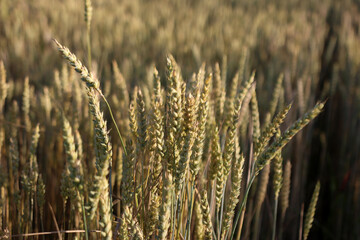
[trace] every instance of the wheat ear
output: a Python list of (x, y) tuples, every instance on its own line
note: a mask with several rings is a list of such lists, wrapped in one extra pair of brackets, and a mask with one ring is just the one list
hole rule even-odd
[(269, 163), (274, 157), (278, 151), (282, 149), (293, 137), (297, 133), (303, 128), (313, 119), (318, 116), (318, 115), (322, 110), (324, 106), (324, 103), (317, 103), (314, 108), (308, 112), (301, 118), (295, 122), (292, 126), (287, 129), (282, 136), (271, 144), (259, 157), (256, 162), (256, 166), (255, 173), (258, 174), (265, 165)]
[(207, 198), (207, 194), (206, 190), (202, 190), (204, 191), (201, 194), (200, 199), (201, 205), (200, 203), (202, 213), (202, 217), (204, 226), (205, 233), (203, 234), (205, 235), (204, 238), (206, 240), (212, 240), (213, 238), (213, 228), (211, 220), (210, 210)]
[(304, 223), (304, 227), (303, 240), (307, 240), (313, 222), (316, 209), (316, 207), (320, 190), (320, 182), (318, 181), (314, 190), (309, 207), (307, 211)]

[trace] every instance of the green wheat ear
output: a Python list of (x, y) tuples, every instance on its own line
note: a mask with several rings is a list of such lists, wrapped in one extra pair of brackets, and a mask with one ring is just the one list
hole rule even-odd
[(278, 151), (280, 151), (294, 136), (312, 120), (320, 114), (324, 107), (325, 102), (321, 102), (321, 103), (316, 104), (313, 109), (308, 112), (301, 118), (295, 122), (292, 126), (287, 129), (281, 137), (276, 140), (264, 151), (263, 152), (256, 161), (256, 174), (258, 174), (263, 168), (266, 164), (267, 164), (274, 158)]

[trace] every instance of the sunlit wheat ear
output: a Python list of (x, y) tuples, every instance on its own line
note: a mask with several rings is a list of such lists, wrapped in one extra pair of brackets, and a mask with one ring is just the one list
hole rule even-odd
[(162, 98), (162, 94), (161, 92), (162, 88), (159, 74), (157, 69), (154, 66), (153, 73), (153, 88), (154, 98), (154, 102), (158, 102), (162, 104), (163, 103)]
[(231, 121), (228, 125), (228, 129), (225, 142), (225, 146), (223, 154), (224, 166), (224, 176), (227, 177), (230, 171), (232, 161), (234, 152), (235, 150), (235, 140), (237, 128), (239, 121), (239, 116), (242, 105), (244, 100), (254, 81), (254, 79), (255, 73), (253, 73), (250, 78), (246, 81), (244, 85), (240, 91), (237, 95), (234, 102), (234, 107), (231, 116)]
[(78, 153), (76, 150), (75, 140), (70, 124), (64, 115), (62, 115), (63, 129), (63, 137), (64, 141), (63, 141), (66, 154), (67, 167), (68, 167), (70, 173), (70, 177), (74, 186), (79, 193), (82, 193), (84, 187), (83, 184), (83, 177), (80, 173), (81, 164)]
[(21, 181), (25, 191), (29, 196), (31, 198), (33, 193), (35, 193), (36, 189), (38, 174), (39, 174), (36, 153), (36, 151), (40, 135), (39, 123), (35, 128), (33, 132), (31, 141), (30, 150), (30, 155), (29, 160), (26, 164), (21, 175)]
[(230, 229), (232, 218), (233, 220), (235, 208), (239, 200), (240, 191), (242, 175), (243, 172), (244, 158), (242, 155), (234, 162), (231, 174), (231, 186), (232, 186), (231, 190), (230, 195), (228, 198), (228, 202), (226, 206), (226, 209), (224, 213), (222, 233), (220, 238), (226, 240), (226, 236), (227, 232)]
[(219, 209), (221, 202), (223, 190), (223, 184), (225, 180), (223, 161), (221, 154), (221, 148), (219, 139), (219, 135), (217, 127), (214, 122), (213, 124), (212, 122), (211, 143), (211, 160), (209, 172), (208, 171), (209, 180), (216, 180), (216, 205), (217, 209)]
[(99, 200), (100, 194), (103, 194), (109, 190), (108, 184), (100, 184), (105, 182), (102, 180), (107, 178), (106, 177), (109, 172), (109, 165), (112, 158), (112, 149), (111, 144), (109, 140), (107, 127), (104, 119), (103, 114), (100, 109), (100, 104), (94, 90), (88, 88), (87, 91), (90, 111), (93, 119), (94, 127), (95, 146), (96, 166), (97, 171), (92, 185), (90, 190), (89, 203), (90, 203), (89, 207), (90, 219), (94, 218)]
[[(280, 151), (278, 151), (274, 158), (274, 163), (273, 168), (274, 172), (273, 179), (273, 184), (275, 196), (276, 200), (278, 198), (280, 190), (282, 186), (283, 180), (283, 175), (282, 166), (283, 161), (281, 153), (281, 149)], [(279, 138), (281, 134), (280, 130), (278, 130), (276, 136), (276, 138)]]
[(79, 171), (80, 175), (83, 175), (84, 171), (83, 164), (81, 162), (84, 157), (83, 144), (83, 142), (80, 133), (78, 129), (75, 129), (74, 137), (75, 141), (75, 148), (78, 155), (79, 163)]
[(94, 88), (99, 91), (100, 91), (100, 84), (98, 80), (93, 76), (91, 72), (89, 72), (87, 68), (83, 65), (81, 61), (77, 59), (77, 58), (68, 48), (61, 45), (58, 41), (54, 39), (54, 41), (58, 47), (58, 49), (62, 55), (75, 70), (76, 71), (81, 75), (81, 80), (86, 83), (87, 87), (90, 88)]
[[(79, 129), (79, 123), (83, 115), (82, 114), (83, 111), (87, 111), (85, 110), (87, 109), (82, 107), (86, 105), (85, 102), (83, 100), (83, 96), (84, 96), (83, 92), (83, 88), (81, 82), (77, 81), (72, 81), (71, 85), (72, 89), (72, 91), (71, 93), (73, 97), (72, 104), (71, 104), (73, 115), (73, 128), (75, 129)], [(70, 72), (73, 73), (73, 71)]]
[(110, 207), (110, 197), (108, 189), (109, 189), (109, 183), (106, 177), (102, 177), (100, 181), (100, 185), (103, 186), (104, 190), (102, 190), (99, 201), (100, 203), (99, 211), (101, 218), (100, 216), (100, 221), (99, 223), (101, 227), (102, 233), (103, 238), (107, 240), (112, 240), (112, 226), (111, 211), (112, 211)]
[(202, 214), (202, 216), (204, 228), (205, 233), (204, 234), (204, 239), (207, 240), (212, 240), (213, 238), (213, 228), (211, 220), (210, 210), (207, 197), (207, 193), (206, 190), (203, 190), (200, 197), (200, 203)]
[(44, 87), (43, 91), (43, 95), (41, 97), (41, 104), (45, 114), (46, 121), (50, 121), (51, 112), (52, 108), (51, 99), (49, 91), (49, 88), (45, 87)]
[[(186, 93), (187, 95), (186, 88), (186, 83), (184, 82), (180, 82), (180, 88), (181, 104), (181, 108), (182, 112), (181, 113), (183, 114), (186, 103)], [(184, 137), (185, 137), (182, 129), (179, 131), (181, 131), (181, 140), (179, 141), (183, 142), (184, 141)], [(182, 126), (180, 127), (182, 128)]]
[(147, 129), (147, 117), (146, 108), (145, 104), (144, 97), (140, 88), (137, 94), (137, 100), (136, 98), (137, 103), (137, 106), (136, 111), (137, 109), (138, 127), (137, 132), (138, 140), (137, 145), (138, 143), (137, 151), (144, 153), (146, 148), (147, 140), (147, 135), (146, 137)]
[(29, 132), (31, 129), (31, 125), (30, 118), (29, 113), (30, 115), (30, 92), (29, 79), (27, 76), (24, 81), (24, 85), (23, 96), (22, 101), (23, 99), (22, 108), (24, 119), (24, 125), (26, 126), (26, 130)]
[(286, 217), (285, 216), (286, 211), (289, 206), (290, 187), (291, 185), (291, 162), (289, 161), (287, 161), (285, 165), (285, 167), (283, 181), (282, 187), (280, 192), (280, 196), (281, 214), (282, 218)]
[(318, 181), (314, 190), (309, 207), (307, 211), (304, 223), (304, 227), (303, 240), (306, 240), (308, 237), (313, 222), (316, 209), (316, 207), (320, 190), (320, 182)]
[(324, 106), (324, 103), (317, 103), (314, 108), (308, 112), (301, 118), (295, 122), (292, 126), (287, 129), (280, 138), (275, 141), (260, 155), (256, 162), (256, 174), (258, 174), (264, 166), (270, 162), (274, 157), (276, 155), (277, 151), (281, 150), (292, 138), (292, 137), (308, 124), (311, 120), (315, 118), (322, 110)]
[(45, 203), (45, 193), (46, 191), (45, 186), (42, 175), (40, 174), (39, 174), (37, 183), (36, 192), (37, 204), (39, 208), (40, 213), (40, 217), (42, 220), (43, 216), (43, 211), (44, 211), (43, 207)]
[(112, 148), (109, 140), (107, 126), (100, 108), (99, 100), (95, 93), (95, 89), (88, 88), (87, 91), (90, 111), (93, 119), (94, 127), (95, 148), (96, 164), (96, 172), (93, 183), (90, 188), (89, 197), (89, 203), (88, 210), (91, 220), (95, 216), (98, 204), (100, 203), (100, 213), (101, 217), (100, 222), (103, 237), (108, 240), (112, 239), (112, 233), (111, 210), (110, 206), (111, 198), (109, 194), (109, 189), (110, 187), (107, 178), (109, 171), (110, 161), (112, 161)]
[(197, 115), (197, 131), (195, 140), (193, 146), (191, 150), (190, 165), (191, 181), (194, 181), (199, 171), (201, 158), (202, 158), (205, 138), (205, 133), (208, 115), (209, 107), (209, 86), (212, 79), (212, 75), (210, 73), (205, 79), (202, 91), (200, 97)]
[(239, 64), (239, 83), (242, 84), (246, 79), (247, 69), (248, 71), (247, 67), (249, 56), (249, 49), (245, 47), (244, 47), (241, 52), (241, 56)]
[(219, 135), (218, 130), (214, 123), (213, 124), (212, 122), (211, 127), (212, 130), (210, 134), (211, 138), (211, 160), (208, 175), (209, 180), (215, 180), (218, 172), (220, 172), (221, 175), (223, 171), (222, 163), (221, 148), (219, 140)]
[(160, 207), (159, 216), (159, 220), (157, 226), (157, 230), (156, 239), (161, 240), (165, 240), (167, 236), (170, 225), (171, 209), (171, 193), (173, 186), (172, 181), (172, 177), (170, 173), (165, 174), (166, 171), (164, 171), (163, 178), (164, 183), (162, 197), (162, 203)]
[(86, 24), (87, 24), (87, 28), (90, 29), (91, 22), (92, 18), (92, 14), (93, 10), (91, 0), (85, 0), (85, 11), (84, 16)]
[(30, 153), (30, 162), (32, 162), (36, 161), (36, 151), (38, 144), (40, 136), (40, 126), (41, 125), (37, 124), (33, 132), (32, 139), (31, 138)]
[(143, 240), (144, 238), (142, 230), (139, 225), (132, 213), (132, 212), (128, 206), (126, 206), (124, 210), (124, 218), (127, 224), (128, 229), (128, 236), (133, 240)]
[(191, 153), (191, 149), (194, 141), (195, 133), (195, 100), (194, 98), (190, 93), (187, 97), (184, 113), (184, 131), (186, 134), (185, 141), (183, 145), (182, 149), (180, 153), (180, 159), (175, 180), (175, 184), (176, 192), (179, 193), (185, 180), (185, 175), (187, 171), (189, 162), (189, 160)]
[(126, 218), (125, 213), (123, 213), (120, 221), (121, 221), (119, 229), (117, 233), (117, 235), (118, 239), (127, 240), (129, 240), (128, 227), (127, 222), (125, 218)]
[(276, 84), (273, 93), (271, 103), (270, 101), (269, 113), (266, 120), (266, 125), (270, 120), (270, 118), (272, 118), (276, 111), (277, 106), (282, 107), (282, 105), (277, 103), (279, 103), (279, 101), (280, 95), (282, 91), (282, 86), (284, 75), (282, 74), (280, 74), (276, 82)]
[(157, 223), (158, 225), (159, 216), (159, 212), (161, 203), (161, 199), (160, 195), (158, 195), (157, 189), (154, 189), (151, 193), (151, 197), (149, 205), (149, 209), (146, 213), (145, 232), (145, 236), (149, 237), (152, 236), (156, 229)]
[(201, 201), (197, 200), (196, 199), (194, 208), (195, 222), (195, 239), (200, 239), (200, 240), (204, 239), (205, 232), (205, 228), (203, 222), (202, 212), (200, 202)]
[(7, 98), (7, 93), (8, 85), (6, 81), (6, 71), (4, 65), (2, 61), (0, 61), (0, 113), (2, 113), (4, 104), (5, 102), (6, 96)]
[(69, 169), (66, 167), (65, 167), (61, 175), (60, 186), (60, 194), (63, 200), (63, 206), (65, 207), (69, 199), (73, 197), (74, 195), (72, 191), (72, 186), (70, 176)]
[(137, 141), (138, 137), (138, 125), (136, 113), (136, 104), (135, 100), (136, 96), (135, 94), (133, 102), (132, 100), (129, 107), (129, 120), (130, 128), (132, 135), (132, 139), (133, 137), (134, 141)]
[(225, 116), (224, 123), (226, 129), (231, 123), (232, 121), (232, 119), (234, 108), (234, 100), (237, 93), (237, 91), (239, 83), (239, 73), (238, 71), (232, 79), (232, 81), (230, 85), (231, 87), (228, 91), (227, 89), (227, 94), (226, 99), (224, 105), (224, 114)]
[(165, 145), (164, 141), (163, 120), (162, 107), (161, 85), (157, 70), (154, 68), (154, 96), (152, 100), (151, 107), (150, 115), (149, 136), (149, 147), (152, 160), (153, 168), (152, 180), (154, 184), (158, 185), (161, 181), (161, 174), (164, 155), (164, 145)]
[(223, 114), (223, 107), (225, 95), (221, 78), (220, 72), (220, 68), (218, 63), (215, 64), (215, 69), (213, 83), (213, 97), (215, 113), (215, 119), (218, 126), (219, 127), (221, 123)]
[(227, 56), (225, 55), (224, 54), (222, 58), (221, 71), (221, 78), (224, 85), (226, 84), (227, 78), (227, 67), (228, 69), (227, 62)]
[[(203, 62), (200, 67), (196, 76), (196, 80), (197, 84), (202, 85), (203, 85), (206, 75), (206, 69), (205, 71), (206, 66), (207, 65)], [(193, 89), (196, 88), (194, 85)]]
[(198, 74), (193, 73), (192, 77), (188, 81), (186, 85), (186, 92), (187, 94), (191, 93), (194, 96), (196, 104), (196, 113), (198, 109), (198, 105), (200, 94), (201, 88), (204, 84), (205, 78), (205, 68), (204, 70), (205, 64), (203, 64), (200, 69), (199, 68)]
[(253, 141), (256, 143), (260, 136), (260, 120), (258, 104), (256, 93), (256, 92), (254, 89), (252, 93), (251, 104), (251, 117), (253, 125)]
[(114, 77), (114, 82), (117, 87), (120, 91), (119, 98), (120, 100), (124, 101), (124, 106), (129, 106), (129, 92), (127, 88), (126, 80), (125, 79), (121, 73), (117, 63), (115, 60), (112, 65), (113, 65)]
[(172, 173), (176, 174), (176, 170), (179, 159), (179, 154), (175, 152), (179, 150), (179, 143), (181, 139), (182, 111), (181, 97), (180, 86), (181, 80), (179, 74), (180, 74), (176, 63), (173, 57), (170, 54), (167, 59), (167, 81), (166, 106), (167, 121), (166, 126), (167, 130), (166, 149), (166, 157), (168, 164), (169, 169)]

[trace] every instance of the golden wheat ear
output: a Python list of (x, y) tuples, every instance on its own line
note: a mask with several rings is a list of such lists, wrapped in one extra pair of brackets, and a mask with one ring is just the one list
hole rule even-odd
[(309, 207), (307, 211), (304, 223), (304, 227), (303, 240), (307, 240), (314, 218), (315, 212), (320, 190), (320, 182), (318, 181), (315, 187), (311, 200)]
[(199, 194), (200, 200), (200, 204), (202, 215), (203, 222), (204, 228), (204, 239), (208, 240), (212, 240), (213, 238), (213, 226), (211, 220), (210, 210), (207, 197), (207, 191), (205, 190), (203, 190), (200, 197), (200, 195)]
[(101, 92), (100, 89), (100, 84), (97, 78), (95, 78), (76, 56), (76, 55), (71, 52), (68, 48), (62, 45), (55, 39), (53, 39), (53, 40), (57, 46), (59, 51), (62, 55), (75, 70), (77, 72), (81, 75), (81, 80), (86, 83), (87, 87), (90, 88), (94, 88), (99, 91)]

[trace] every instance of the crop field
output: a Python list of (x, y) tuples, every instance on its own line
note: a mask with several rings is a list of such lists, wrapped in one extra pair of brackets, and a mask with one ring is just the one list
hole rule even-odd
[(360, 0), (331, 1), (295, 0), (132, 0), (0, 0), (0, 239), (6, 239), (203, 240), (255, 240), (360, 239)]

